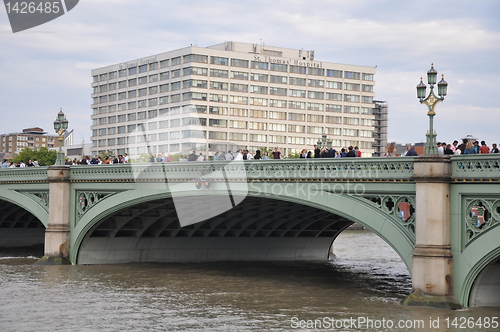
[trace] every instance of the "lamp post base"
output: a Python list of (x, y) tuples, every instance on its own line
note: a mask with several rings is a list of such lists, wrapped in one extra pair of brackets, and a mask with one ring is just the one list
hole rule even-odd
[(426, 136), (426, 141), (424, 149), (424, 154), (427, 155), (438, 155), (437, 143), (436, 140), (437, 134), (435, 133), (427, 133)]
[(55, 165), (64, 165), (65, 161), (64, 160), (65, 156), (63, 152), (58, 152), (57, 155), (57, 157)]

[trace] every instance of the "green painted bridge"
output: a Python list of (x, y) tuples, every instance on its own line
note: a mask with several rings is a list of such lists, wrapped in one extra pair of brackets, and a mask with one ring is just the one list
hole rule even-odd
[(368, 228), (383, 239), (396, 251), (411, 272), (414, 293), (405, 301), (409, 304), (456, 308), (461, 306), (500, 306), (500, 156), (494, 154), (482, 156), (326, 159), (213, 162), (195, 162), (51, 167), (0, 170), (0, 247), (24, 246), (45, 243), (45, 260), (50, 261), (68, 261), (74, 264), (224, 260), (327, 260), (337, 235), (355, 222)]

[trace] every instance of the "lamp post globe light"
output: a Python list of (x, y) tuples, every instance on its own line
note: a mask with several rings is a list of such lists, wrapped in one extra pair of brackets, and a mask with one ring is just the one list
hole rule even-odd
[(54, 123), (54, 128), (55, 132), (59, 135), (58, 139), (59, 143), (59, 149), (57, 155), (56, 164), (54, 165), (64, 165), (64, 153), (62, 150), (62, 143), (64, 139), (63, 136), (66, 131), (68, 127), (68, 121), (65, 116), (61, 108)]
[(327, 139), (327, 135), (328, 134), (324, 133), (321, 138), (317, 141), (317, 145), (320, 149), (327, 148), (331, 148), (333, 143), (331, 139)]
[(426, 86), (421, 79), (420, 83), (416, 86), (417, 90), (417, 96), (419, 99), (421, 104), (425, 104), (428, 108), (429, 123), (429, 130), (426, 135), (426, 141), (424, 151), (424, 155), (437, 155), (438, 153), (436, 142), (436, 134), (433, 128), (433, 118), (435, 115), (435, 105), (443, 100), (447, 93), (447, 89), (448, 83), (444, 79), (444, 75), (443, 73), (441, 81), (437, 83), (438, 89), (438, 96), (435, 95), (434, 90), (434, 86), (436, 83), (437, 72), (434, 68), (434, 64), (431, 64), (431, 69), (427, 73), (427, 80), (430, 87), (429, 95), (426, 96)]

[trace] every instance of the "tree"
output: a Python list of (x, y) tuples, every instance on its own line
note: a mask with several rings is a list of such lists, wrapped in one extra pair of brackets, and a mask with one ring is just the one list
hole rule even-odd
[(286, 157), (286, 159), (291, 159), (300, 158), (300, 151), (298, 150), (294, 150), (293, 152), (289, 152), (289, 153)]
[(35, 150), (37, 157), (36, 159), (38, 160), (40, 165), (43, 166), (48, 166), (53, 165), (56, 163), (57, 157), (57, 151), (53, 150), (49, 150), (48, 148), (44, 147), (43, 147), (38, 150)]
[(181, 153), (178, 153), (171, 155), (172, 159), (172, 161), (176, 162), (180, 161), (180, 160), (182, 156), (182, 154)]
[(16, 153), (14, 157), (13, 162), (18, 162), (22, 161), (26, 164), (31, 160), (37, 160), (40, 166), (47, 166), (54, 165), (56, 161), (57, 157), (57, 152), (54, 150), (50, 150), (45, 147), (43, 147), (37, 150), (34, 150), (28, 147), (22, 150), (18, 153)]
[(155, 162), (156, 160), (154, 155), (149, 153), (141, 153), (136, 161), (137, 162), (141, 163), (150, 162)]

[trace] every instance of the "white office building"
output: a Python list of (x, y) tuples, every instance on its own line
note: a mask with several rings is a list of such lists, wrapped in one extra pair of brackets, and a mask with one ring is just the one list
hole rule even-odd
[(132, 159), (145, 154), (168, 154), (196, 152), (211, 156), (217, 152), (247, 149), (253, 152), (258, 149), (279, 147), (284, 155), (307, 148), (311, 150), (324, 133), (335, 149), (357, 145), (365, 156), (372, 156), (380, 144), (375, 142), (375, 137), (383, 137), (387, 127), (376, 124), (377, 104), (374, 100), (375, 67), (330, 63), (316, 60), (314, 52), (234, 42), (226, 42), (206, 48), (193, 46), (92, 70), (92, 153), (122, 154), (127, 152)]

